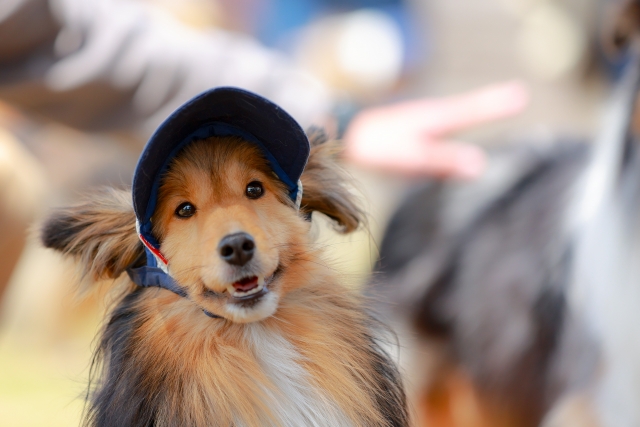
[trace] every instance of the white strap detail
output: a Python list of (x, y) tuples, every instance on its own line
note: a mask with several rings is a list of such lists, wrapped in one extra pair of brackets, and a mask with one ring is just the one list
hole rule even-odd
[(168, 264), (167, 264), (155, 254), (154, 255), (158, 268), (159, 268), (166, 274), (170, 276), (171, 276), (168, 270)]
[(296, 197), (295, 204), (298, 211), (300, 209), (303, 193), (303, 186), (301, 180), (298, 180), (297, 185), (298, 189)]

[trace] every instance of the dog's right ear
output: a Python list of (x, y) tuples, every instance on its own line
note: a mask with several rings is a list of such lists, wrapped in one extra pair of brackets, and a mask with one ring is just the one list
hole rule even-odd
[(311, 147), (309, 159), (301, 178), (303, 189), (300, 211), (304, 214), (309, 215), (314, 211), (322, 213), (328, 217), (336, 224), (337, 232), (346, 233), (354, 231), (365, 221), (365, 214), (358, 204), (356, 196), (351, 192), (348, 185), (352, 180), (337, 163), (341, 148), (336, 141), (330, 141), (327, 136), (321, 129), (313, 128), (307, 131)]
[(135, 226), (136, 220), (131, 201), (130, 192), (110, 190), (93, 197), (79, 205), (53, 213), (44, 223), (41, 232), (41, 239), (45, 247), (54, 249), (79, 261), (84, 276), (88, 276), (95, 280), (118, 277), (130, 266), (144, 256), (144, 249), (137, 235)]

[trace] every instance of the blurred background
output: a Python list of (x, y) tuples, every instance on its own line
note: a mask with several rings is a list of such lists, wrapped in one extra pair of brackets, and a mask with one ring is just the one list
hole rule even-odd
[[(351, 153), (347, 167), (357, 180), (370, 221), (368, 229), (342, 238), (320, 223), (318, 240), (327, 243), (330, 256), (353, 287), (377, 281), (372, 272), (386, 225), (402, 199), (422, 183), (442, 180), (462, 187), (488, 173), (493, 152), (523, 142), (543, 145), (558, 137), (588, 142), (597, 134), (608, 97), (625, 61), (603, 37), (623, 2), (567, 0), (277, 0), (0, 0), (0, 296), (0, 427), (79, 425), (93, 341), (109, 303), (104, 291), (80, 295), (72, 265), (38, 245), (38, 221), (53, 208), (70, 204), (99, 186), (128, 186), (140, 150), (153, 129), (178, 105), (209, 86), (240, 85), (275, 100), (304, 125), (321, 125), (366, 150), (367, 139), (349, 128), (353, 123), (365, 123), (366, 112), (416, 99), (426, 99), (425, 122), (442, 107), (458, 121), (433, 132), (432, 146), (460, 141), (487, 149), (489, 161), (477, 161), (468, 174), (438, 168), (403, 173), (401, 163), (388, 167)], [(467, 396), (451, 410), (458, 413), (457, 420), (425, 421), (425, 425), (499, 425), (475, 420), (477, 402)], [(422, 368), (407, 364), (410, 394), (417, 395), (429, 376), (427, 351)], [(457, 96), (470, 93), (490, 98), (456, 110)]]

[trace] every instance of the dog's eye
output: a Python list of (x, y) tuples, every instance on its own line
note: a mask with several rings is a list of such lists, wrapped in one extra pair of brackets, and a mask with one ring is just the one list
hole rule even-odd
[(251, 199), (257, 199), (259, 198), (263, 195), (264, 191), (262, 183), (258, 181), (252, 181), (247, 185), (246, 190), (246, 196)]
[(188, 202), (186, 202), (181, 204), (177, 207), (175, 211), (175, 215), (181, 218), (188, 218), (194, 215), (196, 211), (196, 210), (195, 206)]

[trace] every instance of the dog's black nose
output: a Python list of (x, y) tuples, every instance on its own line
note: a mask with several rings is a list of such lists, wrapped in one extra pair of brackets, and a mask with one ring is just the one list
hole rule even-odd
[(255, 243), (252, 237), (246, 233), (242, 232), (229, 235), (222, 239), (218, 247), (221, 258), (230, 264), (234, 265), (243, 266), (252, 259), (255, 248)]

